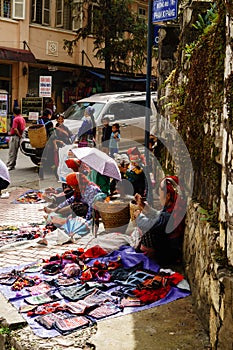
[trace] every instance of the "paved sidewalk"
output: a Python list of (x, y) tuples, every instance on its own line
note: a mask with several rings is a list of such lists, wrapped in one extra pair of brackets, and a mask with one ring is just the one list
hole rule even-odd
[[(14, 350), (60, 350), (67, 349), (71, 350), (86, 349), (93, 349), (104, 350), (108, 349), (121, 350), (191, 350), (195, 349), (199, 350), (210, 349), (208, 339), (200, 322), (194, 312), (192, 305), (192, 298), (191, 296), (159, 307), (121, 317), (101, 321), (95, 326), (71, 334), (67, 336), (60, 336), (50, 339), (43, 339), (36, 336), (34, 334), (23, 318), (11, 304), (6, 301), (4, 297), (0, 294), (0, 312), (2, 325), (9, 327), (16, 330), (11, 331), (10, 336), (0, 335), (0, 349), (5, 350), (9, 349), (5, 345), (5, 338), (10, 343)], [(29, 223), (36, 223), (43, 222), (43, 211), (38, 210), (43, 208), (45, 204), (12, 204), (12, 201), (27, 190), (26, 188), (15, 189), (10, 187), (10, 199), (0, 199), (0, 225), (8, 224), (11, 225)], [(0, 267), (10, 266), (14, 266), (35, 261), (41, 258), (48, 258), (55, 253), (60, 253), (78, 246), (73, 244), (68, 244), (58, 247), (36, 246), (28, 248), (12, 249), (0, 252)]]

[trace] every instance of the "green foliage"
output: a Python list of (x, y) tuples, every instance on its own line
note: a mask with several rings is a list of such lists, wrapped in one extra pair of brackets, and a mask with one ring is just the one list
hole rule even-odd
[(185, 45), (184, 52), (185, 52), (185, 56), (187, 59), (189, 61), (195, 48), (196, 44), (196, 42), (191, 42), (193, 43), (187, 44)]
[(198, 19), (194, 25), (193, 23), (193, 27), (199, 31), (201, 33), (207, 33), (210, 27), (215, 24), (218, 17), (217, 7), (215, 2), (214, 4), (212, 4), (210, 9), (209, 9), (205, 15), (199, 14), (198, 15)]
[(130, 8), (131, 0), (95, 0), (95, 7), (90, 7), (93, 2), (90, 0), (83, 0), (82, 4), (83, 13), (80, 11), (84, 17), (88, 12), (88, 8), (93, 10), (91, 15), (89, 14), (93, 19), (92, 26), (86, 16), (84, 20), (85, 25), (77, 31), (76, 39), (72, 40), (64, 40), (64, 48), (71, 56), (73, 53), (73, 48), (79, 40), (92, 36), (93, 40), (95, 56), (100, 62), (105, 62), (105, 69), (123, 72), (133, 72), (138, 71), (144, 67), (146, 63), (147, 35), (147, 26)]
[(206, 221), (210, 223), (211, 225), (211, 226), (215, 227), (217, 225), (218, 228), (218, 208), (216, 203), (213, 203), (213, 208), (210, 210), (209, 210), (202, 208), (199, 207), (197, 211), (201, 214), (203, 215), (200, 219), (200, 221)]
[[(225, 46), (226, 46), (225, 19), (225, 5), (223, 0), (217, 0), (217, 5), (216, 10), (217, 14), (214, 18), (214, 25), (210, 25), (207, 31), (201, 32), (198, 39), (185, 47), (182, 47), (182, 36), (178, 52), (178, 61), (176, 67), (169, 77), (166, 82), (169, 86), (169, 93), (164, 102), (165, 109), (171, 120), (175, 120), (178, 131), (187, 146), (192, 162), (194, 173), (194, 184), (193, 199), (197, 200), (207, 211), (203, 215), (202, 220), (208, 221), (216, 228), (218, 224), (218, 217), (214, 215), (217, 210), (215, 206), (219, 205), (221, 176), (221, 167), (216, 161), (216, 157), (220, 151), (215, 144), (216, 137), (219, 133), (223, 110)], [(232, 112), (233, 101), (232, 96), (233, 77), (231, 83), (229, 80), (228, 89), (229, 93), (227, 99), (229, 108)], [(184, 37), (188, 34), (184, 31)]]
[(6, 327), (1, 327), (0, 330), (0, 334), (5, 334), (10, 335), (11, 331), (10, 328)]

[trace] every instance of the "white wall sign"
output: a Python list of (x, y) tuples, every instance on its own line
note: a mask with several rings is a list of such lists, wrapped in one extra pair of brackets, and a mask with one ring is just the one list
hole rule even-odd
[(39, 85), (39, 97), (51, 97), (52, 91), (52, 76), (40, 76)]
[(29, 118), (29, 120), (33, 120), (37, 121), (39, 116), (39, 113), (37, 112), (29, 112), (28, 120)]

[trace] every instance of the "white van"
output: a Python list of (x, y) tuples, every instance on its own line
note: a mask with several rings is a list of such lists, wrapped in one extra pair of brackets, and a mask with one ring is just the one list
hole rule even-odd
[[(119, 123), (120, 127), (121, 140), (118, 147), (121, 149), (132, 147), (138, 144), (143, 144), (145, 139), (145, 117), (147, 112), (146, 103), (146, 92), (128, 91), (130, 92), (105, 93), (95, 94), (89, 97), (79, 100), (76, 104), (69, 107), (64, 113), (65, 120), (64, 124), (76, 135), (81, 124), (84, 111), (87, 106), (91, 106), (95, 109), (94, 116), (97, 128), (97, 135), (96, 139), (97, 143), (97, 148), (100, 143), (102, 132), (102, 119), (104, 116), (108, 116), (110, 120), (110, 126), (114, 123)], [(157, 92), (151, 92), (151, 107), (148, 111), (150, 118), (150, 131), (155, 127), (157, 115), (157, 110), (156, 106), (157, 102)]]

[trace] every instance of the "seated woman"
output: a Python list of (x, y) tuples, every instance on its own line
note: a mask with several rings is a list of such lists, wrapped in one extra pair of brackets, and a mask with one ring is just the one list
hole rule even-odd
[(119, 168), (123, 178), (124, 179), (128, 180), (132, 185), (134, 190), (134, 195), (137, 193), (144, 197), (146, 196), (146, 178), (143, 170), (143, 166), (140, 158), (136, 155), (132, 155), (128, 158), (130, 159), (130, 164), (125, 166), (125, 167), (120, 166)]
[[(79, 173), (72, 173), (66, 176), (66, 181), (67, 185), (71, 187), (74, 191), (73, 196), (67, 199), (56, 207), (54, 208), (47, 208), (49, 207), (44, 208), (45, 212), (49, 214), (50, 213), (69, 214), (73, 213), (77, 216), (81, 216), (86, 218), (86, 220), (90, 220), (92, 218), (93, 210), (93, 205), (96, 197), (98, 194), (98, 200), (107, 197), (101, 191), (99, 187), (95, 184), (89, 181), (87, 177), (83, 174)], [(61, 225), (65, 223), (67, 219), (66, 217), (52, 220), (54, 224), (59, 224)]]
[(184, 218), (186, 210), (186, 203), (182, 196), (182, 195), (177, 176), (167, 176), (160, 182), (159, 191), (160, 202), (163, 207), (161, 211), (156, 210), (150, 207), (145, 203), (140, 195), (136, 193), (135, 198), (136, 202), (140, 209), (141, 210), (135, 211), (136, 223), (142, 234), (138, 248), (139, 249), (150, 257), (155, 259), (159, 263), (166, 264), (180, 261), (182, 257), (182, 246), (184, 230)]

